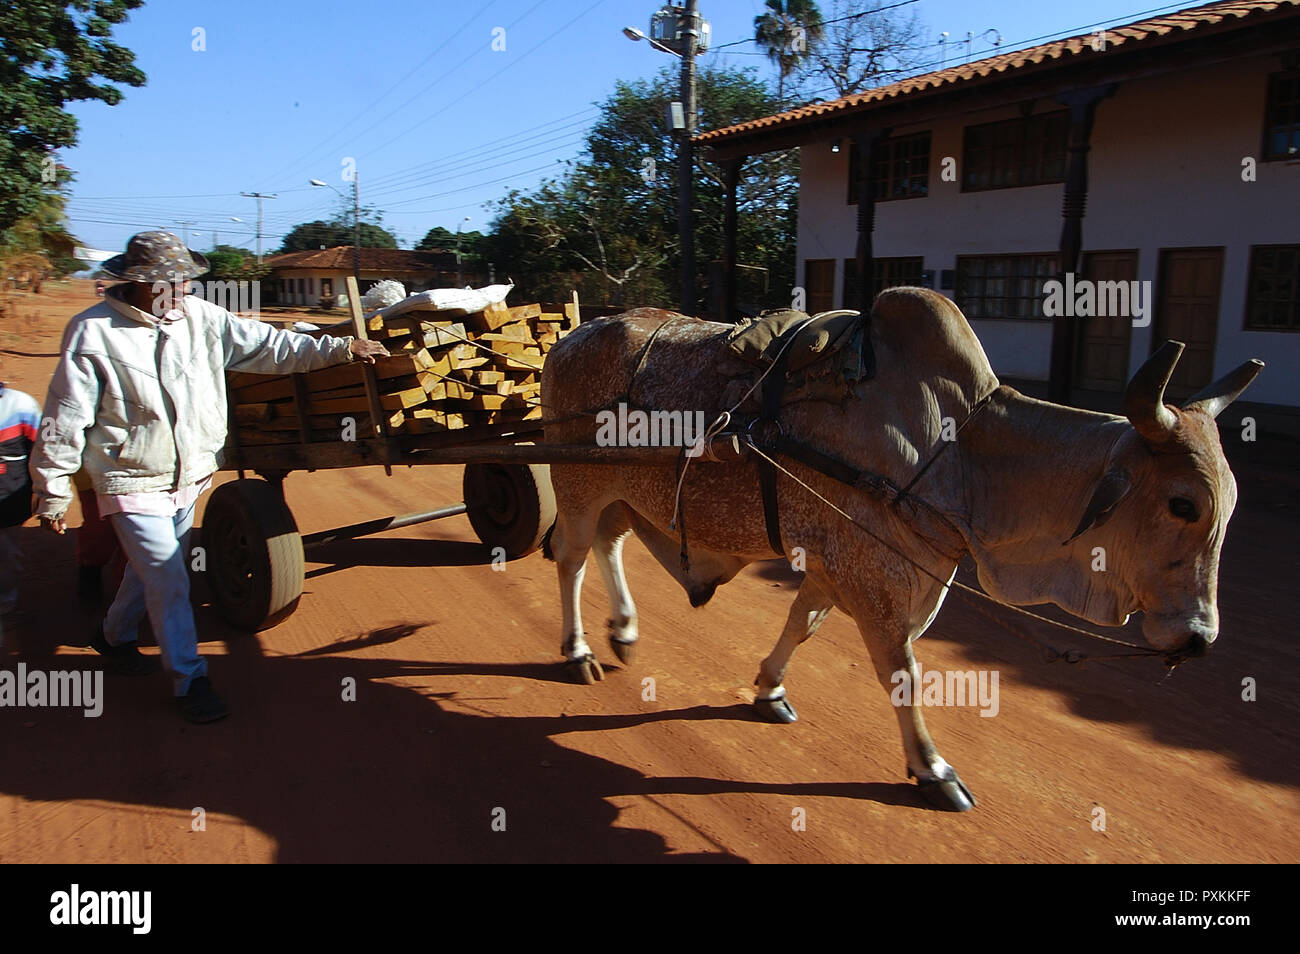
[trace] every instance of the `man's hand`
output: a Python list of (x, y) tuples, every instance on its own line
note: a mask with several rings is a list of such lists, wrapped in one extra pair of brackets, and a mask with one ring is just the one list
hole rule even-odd
[(67, 528), (65, 520), (65, 513), (53, 516), (40, 516), (41, 524), (55, 533), (59, 535), (63, 535)]
[(353, 338), (350, 344), (350, 352), (356, 359), (373, 364), (378, 356), (390, 357), (390, 354), (382, 344), (365, 339)]

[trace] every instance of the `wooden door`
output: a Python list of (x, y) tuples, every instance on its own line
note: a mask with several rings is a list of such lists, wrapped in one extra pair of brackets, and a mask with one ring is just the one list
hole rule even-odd
[(1153, 350), (1169, 339), (1183, 341), (1186, 347), (1171, 379), (1167, 394), (1171, 402), (1183, 399), (1212, 381), (1224, 249), (1220, 248), (1164, 249), (1160, 254), (1155, 330), (1152, 341)]
[(805, 278), (806, 304), (805, 311), (809, 314), (815, 314), (833, 309), (834, 284), (835, 280), (835, 260), (831, 259), (805, 260)]
[[(1080, 389), (1122, 393), (1127, 383), (1132, 316), (1127, 316), (1078, 318), (1080, 335), (1075, 376), (1076, 386)], [(1127, 283), (1137, 279), (1138, 256), (1136, 251), (1107, 251), (1085, 253), (1082, 278), (1095, 282), (1114, 281)]]

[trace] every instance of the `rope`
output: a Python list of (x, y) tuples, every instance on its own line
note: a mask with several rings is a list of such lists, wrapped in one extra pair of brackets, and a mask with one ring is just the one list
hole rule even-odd
[[(1095, 658), (1114, 658), (1124, 656), (1153, 656), (1166, 655), (1161, 652), (1051, 619), (1018, 606), (1003, 602), (980, 590), (954, 580), (947, 582), (892, 545), (760, 449), (747, 435), (744, 440), (749, 449), (764, 459), (823, 503), (898, 556), (949, 591), (956, 590), (968, 597), (972, 603), (981, 600), (1008, 609), (1028, 618), (1074, 633), (1125, 647), (1137, 651)], [(1049, 661), (1060, 657), (1073, 664), (1090, 657), (1077, 651), (1061, 652), (1036, 640), (1032, 640), (1049, 652)], [(1027, 638), (990, 615), (985, 614), (1020, 638)]]

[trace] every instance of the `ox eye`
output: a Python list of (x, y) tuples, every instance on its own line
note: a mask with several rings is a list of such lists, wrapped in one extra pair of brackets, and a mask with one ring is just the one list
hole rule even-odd
[(1169, 509), (1172, 514), (1177, 517), (1188, 522), (1195, 522), (1198, 516), (1196, 506), (1191, 500), (1181, 497), (1175, 497), (1170, 499), (1169, 504)]

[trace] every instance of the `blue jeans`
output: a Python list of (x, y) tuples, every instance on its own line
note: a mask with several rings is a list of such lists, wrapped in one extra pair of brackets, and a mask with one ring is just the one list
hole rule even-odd
[(106, 616), (104, 630), (107, 642), (116, 645), (138, 639), (138, 626), (147, 614), (159, 645), (164, 666), (172, 678), (176, 696), (185, 696), (193, 679), (207, 674), (206, 662), (198, 653), (196, 626), (189, 596), (188, 542), (194, 514), (194, 503), (170, 517), (116, 513), (109, 517), (128, 561), (117, 595)]

